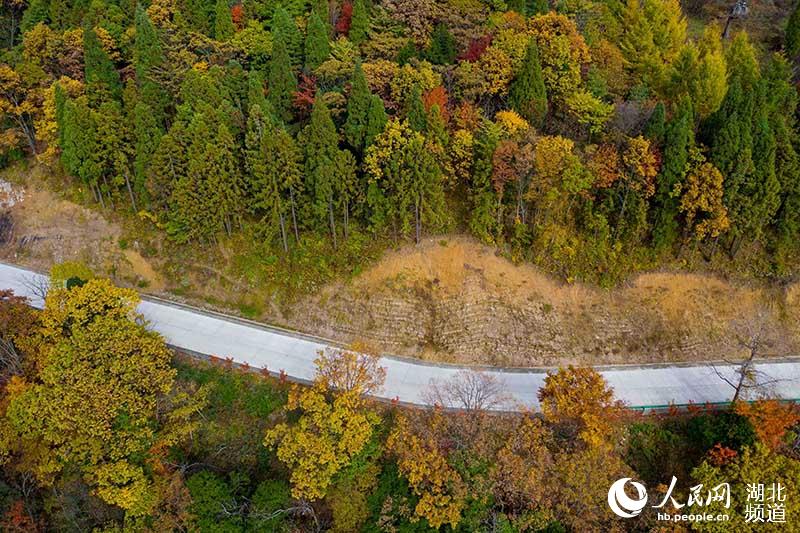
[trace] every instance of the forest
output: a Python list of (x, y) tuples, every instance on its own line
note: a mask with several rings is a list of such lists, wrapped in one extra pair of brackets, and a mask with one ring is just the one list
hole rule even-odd
[[(362, 344), (317, 354), (317, 377), (310, 386), (293, 385), (284, 378), (214, 358), (205, 363), (171, 352), (135, 311), (139, 295), (87, 271), (59, 265), (53, 269), (44, 309), (38, 312), (8, 290), (0, 292), (0, 529), (10, 532), (69, 531), (332, 532), (568, 532), (621, 531), (800, 532), (800, 412), (796, 404), (769, 398), (767, 390), (737, 397), (731, 406), (693, 405), (646, 414), (627, 409), (595, 370), (570, 366), (550, 372), (538, 394), (542, 413), (491, 411), (503, 402), (503, 384), (482, 373), (464, 371), (448, 381), (432, 384), (428, 398), (435, 408), (421, 409), (370, 400), (365, 396), (380, 389), (386, 376), (378, 357)], [(653, 506), (663, 499), (665, 506), (626, 520), (613, 515), (606, 502), (610, 484), (626, 476), (647, 484)], [(678, 513), (695, 497), (690, 513), (727, 514), (726, 522), (669, 523), (658, 520), (656, 511)], [(781, 487), (782, 498), (763, 500), (763, 522), (754, 522), (749, 486)], [(730, 503), (706, 495), (721, 483), (730, 484)]]
[(263, 250), (263, 261), (301, 263), (306, 256), (345, 256), (344, 262), (358, 263), (367, 242), (384, 244), (451, 232), (468, 232), (516, 261), (529, 260), (561, 278), (613, 285), (637, 270), (687, 263), (709, 270), (783, 280), (796, 272), (800, 222), (800, 165), (797, 153), (795, 60), (800, 52), (800, 15), (785, 6), (777, 37), (750, 39), (741, 22), (708, 15), (697, 2), (682, 7), (677, 0), (514, 0), (260, 1), (156, 0), (145, 4), (122, 0), (9, 0), (3, 4), (3, 46), (0, 64), (0, 159), (6, 166), (23, 159), (68, 175), (86, 203), (155, 229), (178, 247), (209, 250), (231, 238)]

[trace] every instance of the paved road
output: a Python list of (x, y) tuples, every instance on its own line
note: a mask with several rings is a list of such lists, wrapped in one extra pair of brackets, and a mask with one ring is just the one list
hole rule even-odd
[[(276, 373), (285, 372), (290, 379), (303, 382), (312, 380), (314, 375), (313, 361), (318, 351), (331, 345), (330, 341), (262, 325), (153, 298), (145, 298), (138, 308), (152, 329), (162, 334), (171, 346), (206, 356), (231, 357), (234, 361)], [(719, 377), (718, 371), (734, 380), (735, 367), (727, 365), (627, 365), (598, 367), (619, 398), (632, 407), (641, 408), (664, 407), (671, 403), (680, 404), (729, 401), (732, 395), (732, 388)], [(466, 367), (432, 364), (388, 355), (380, 363), (388, 370), (385, 386), (378, 396), (411, 404), (423, 404), (432, 380), (446, 381)], [(486, 370), (503, 383), (510, 400), (506, 408), (522, 407), (538, 408), (536, 393), (543, 383), (546, 369), (492, 369)], [(758, 372), (764, 383), (778, 381), (768, 385), (771, 394), (788, 399), (800, 399), (800, 359), (784, 359), (758, 363)], [(43, 303), (32, 288), (32, 281), (45, 279), (37, 273), (0, 263), (0, 289), (11, 288), (17, 294), (29, 297), (34, 306), (41, 307)]]

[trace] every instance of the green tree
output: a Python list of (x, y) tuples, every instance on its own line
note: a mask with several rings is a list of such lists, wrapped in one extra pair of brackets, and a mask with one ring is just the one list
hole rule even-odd
[(368, 120), (372, 97), (360, 62), (356, 62), (353, 75), (350, 91), (348, 95), (347, 106), (347, 118), (343, 127), (344, 136), (350, 146), (359, 154), (363, 154), (368, 125)]
[(302, 36), (294, 20), (284, 8), (283, 5), (279, 5), (274, 12), (271, 27), (273, 47), (273, 55), (275, 50), (275, 45), (281, 41), (290, 59), (290, 63), (292, 67), (298, 67), (302, 65), (302, 49), (303, 41)]
[(385, 109), (383, 101), (378, 95), (372, 95), (370, 99), (370, 104), (367, 116), (364, 143), (366, 149), (373, 143), (375, 138), (383, 131), (388, 121), (388, 116)]
[(40, 23), (48, 23), (49, 14), (48, 3), (44, 0), (31, 0), (24, 12), (20, 24), (20, 31), (24, 34), (31, 30), (35, 26)]
[(663, 145), (665, 139), (666, 119), (666, 113), (664, 104), (662, 102), (658, 102), (654, 108), (645, 126), (644, 135), (659, 146)]
[(251, 209), (261, 215), (261, 223), (270, 230), (278, 229), (284, 250), (288, 252), (288, 220), (290, 216), (295, 238), (299, 240), (299, 234), (297, 224), (295, 199), (302, 181), (302, 155), (294, 140), (282, 126), (274, 127), (265, 119), (258, 108), (251, 108), (246, 139), (246, 158), (248, 170), (248, 186), (252, 196)]
[(424, 132), (427, 127), (427, 115), (424, 104), (422, 100), (421, 90), (419, 84), (415, 84), (407, 95), (405, 100), (404, 107), (405, 118), (412, 129), (419, 132)]
[(538, 128), (542, 126), (547, 110), (547, 97), (536, 43), (532, 38), (527, 47), (525, 57), (517, 74), (510, 86), (508, 100), (511, 107), (530, 123)]
[(133, 112), (133, 135), (135, 144), (133, 169), (134, 175), (134, 188), (137, 196), (146, 198), (146, 183), (151, 160), (158, 147), (164, 132), (150, 106), (143, 102), (138, 102), (135, 106)]
[(429, 61), (434, 64), (441, 65), (451, 64), (455, 61), (457, 52), (456, 49), (456, 43), (454, 38), (444, 23), (440, 23), (435, 26), (430, 38), (430, 45), (427, 51), (426, 56)]
[(327, 27), (320, 17), (316, 12), (312, 12), (308, 22), (307, 33), (305, 43), (305, 64), (307, 69), (314, 70), (330, 56), (330, 46)]
[(292, 69), (290, 58), (282, 41), (277, 39), (273, 44), (272, 57), (270, 63), (268, 85), (268, 100), (278, 119), (287, 123), (292, 120), (292, 104), (294, 95), (298, 87), (296, 77)]
[(366, 40), (369, 29), (369, 14), (365, 0), (354, 0), (353, 5), (353, 10), (351, 20), (351, 25), (348, 34), (349, 39), (355, 44), (359, 45)]
[(111, 99), (121, 99), (122, 88), (119, 75), (112, 61), (103, 49), (95, 32), (92, 28), (86, 28), (83, 33), (84, 39), (84, 68), (88, 94), (93, 104), (97, 105), (104, 100)]
[(328, 108), (321, 93), (317, 93), (312, 111), (310, 123), (305, 127), (302, 133), (302, 144), (305, 155), (305, 170), (306, 188), (311, 195), (312, 213), (319, 226), (324, 225), (327, 217), (327, 223), (335, 248), (337, 244), (337, 236), (334, 210), (336, 206), (339, 180), (337, 173), (337, 162), (341, 156), (338, 146), (339, 137)]
[(231, 39), (236, 32), (236, 29), (233, 23), (231, 15), (230, 7), (228, 4), (228, 0), (216, 0), (215, 11), (214, 36), (217, 41), (225, 42)]
[(785, 33), (784, 48), (789, 58), (796, 58), (800, 53), (800, 3), (795, 5), (795, 6), (787, 22)]
[(498, 234), (496, 209), (497, 205), (496, 195), (493, 188), (492, 179), (494, 172), (493, 157), (501, 136), (500, 128), (495, 122), (485, 121), (482, 125), (475, 139), (472, 180), (471, 180), (469, 193), (471, 208), (469, 227), (473, 234), (485, 243), (494, 243)]
[(679, 234), (679, 227), (677, 218), (680, 208), (680, 201), (676, 187), (680, 185), (686, 174), (690, 151), (694, 144), (694, 120), (691, 102), (685, 98), (680, 101), (672, 119), (666, 127), (663, 154), (663, 162), (661, 171), (657, 178), (657, 185), (655, 199), (656, 208), (653, 229), (653, 239), (656, 247), (668, 247), (673, 245)]

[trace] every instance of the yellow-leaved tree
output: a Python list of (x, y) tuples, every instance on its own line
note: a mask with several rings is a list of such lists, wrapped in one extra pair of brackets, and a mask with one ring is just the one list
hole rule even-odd
[(589, 447), (600, 447), (607, 443), (615, 427), (615, 420), (622, 414), (623, 404), (614, 398), (613, 389), (609, 387), (603, 377), (591, 368), (570, 366), (548, 374), (543, 385), (538, 394), (541, 408), (546, 420), (560, 428), (570, 435), (575, 434)]
[(365, 447), (373, 436), (374, 429), (380, 422), (378, 415), (367, 408), (363, 394), (382, 387), (385, 371), (377, 365), (378, 355), (367, 353), (363, 354), (353, 350), (334, 350), (320, 354), (317, 360), (318, 375), (312, 387), (294, 386), (289, 393), (286, 410), (300, 413), (295, 423), (283, 422), (267, 431), (263, 445), (275, 449), (278, 457), (291, 471), (292, 497), (302, 500), (311, 501), (324, 497), (331, 486), (334, 476), (348, 466)]
[(402, 416), (397, 419), (394, 428), (387, 441), (387, 448), (396, 455), (399, 470), (407, 480), (413, 492), (419, 499), (415, 509), (415, 517), (426, 519), (432, 528), (437, 528), (448, 523), (454, 530), (460, 521), (467, 494), (465, 485), (459, 474), (451, 467), (437, 445), (433, 436), (429, 435), (425, 438), (419, 436), (411, 430), (407, 419)]
[(191, 418), (202, 407), (204, 394), (193, 400), (182, 397), (183, 409), (167, 422), (158, 420), (159, 405), (173, 389), (176, 371), (170, 366), (171, 354), (160, 335), (147, 329), (136, 309), (139, 299), (136, 291), (116, 287), (106, 279), (92, 279), (81, 285), (50, 289), (28, 354), (30, 371), (17, 379), (14, 387), (7, 394), (0, 417), (0, 453), (3, 460), (15, 457), (14, 467), (32, 473), (42, 485), (49, 486), (68, 476), (78, 475), (104, 502), (121, 507), (130, 518), (148, 515), (158, 503), (151, 466), (145, 461), (151, 451), (171, 444), (193, 424)]

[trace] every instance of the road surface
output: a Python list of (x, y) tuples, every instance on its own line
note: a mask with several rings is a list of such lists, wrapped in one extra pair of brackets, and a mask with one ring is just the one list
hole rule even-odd
[[(277, 374), (284, 372), (291, 380), (308, 383), (314, 376), (314, 360), (318, 351), (334, 345), (330, 341), (149, 297), (144, 297), (138, 309), (148, 322), (150, 328), (160, 333), (171, 346), (203, 356), (230, 357), (236, 362)], [(720, 378), (718, 372), (734, 381), (736, 367), (723, 364), (655, 364), (651, 365), (625, 365), (596, 367), (614, 389), (617, 397), (633, 408), (648, 409), (664, 408), (671, 404), (683, 405), (691, 403), (724, 403), (731, 399), (734, 390)], [(409, 404), (424, 405), (432, 381), (446, 381), (467, 367), (429, 363), (401, 357), (386, 356), (380, 362), (388, 370), (384, 389), (376, 396)], [(504, 409), (538, 408), (537, 391), (542, 386), (547, 368), (511, 369), (490, 368), (484, 370), (502, 382), (509, 399)], [(800, 399), (800, 359), (785, 358), (759, 362), (757, 366), (759, 378), (771, 395), (794, 400)], [(45, 277), (32, 271), (0, 263), (0, 289), (11, 288), (18, 295), (29, 297), (33, 306), (41, 307), (43, 302), (34, 289), (36, 282), (46, 281)]]

